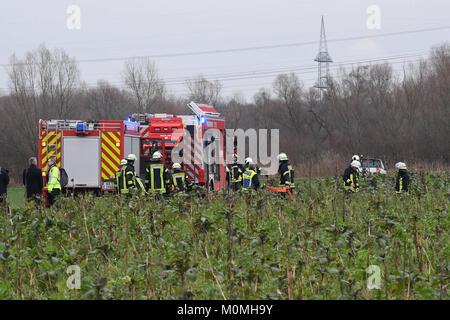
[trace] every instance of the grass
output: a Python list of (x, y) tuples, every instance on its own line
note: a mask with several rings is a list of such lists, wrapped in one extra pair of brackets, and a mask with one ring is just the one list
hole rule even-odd
[[(394, 176), (372, 176), (363, 180), (361, 193), (346, 195), (340, 189), (341, 177), (328, 177), (298, 180), (297, 203), (264, 189), (254, 196), (222, 192), (199, 196), (191, 194), (160, 200), (151, 197), (126, 199), (111, 195), (97, 198), (91, 195), (61, 199), (58, 207), (41, 210), (17, 206), (9, 213), (0, 211), (0, 299), (318, 299), (448, 299), (449, 262), (449, 173), (411, 173), (412, 181), (410, 195), (393, 194)], [(68, 279), (67, 268), (77, 264), (81, 269), (81, 286), (79, 290), (70, 290), (65, 283)], [(381, 289), (367, 289), (372, 274), (365, 272), (370, 265), (378, 266), (381, 274)]]
[(25, 187), (12, 187), (8, 188), (8, 200), (12, 208), (24, 208), (25, 206), (25, 195), (24, 197), (25, 191)]

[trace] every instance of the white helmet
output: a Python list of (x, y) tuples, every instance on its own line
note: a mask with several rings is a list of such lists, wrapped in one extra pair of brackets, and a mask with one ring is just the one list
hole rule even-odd
[(355, 160), (354, 159), (351, 163), (351, 167), (355, 167), (359, 168), (361, 167), (361, 163), (359, 161)]
[(126, 159), (127, 160), (131, 161), (135, 161), (136, 159), (136, 158), (135, 154), (129, 154)]
[(162, 158), (162, 154), (158, 151), (156, 151), (155, 153), (154, 151), (152, 158), (155, 159), (160, 159)]
[(127, 164), (127, 160), (125, 159), (123, 159), (120, 161), (120, 165), (126, 165)]
[(172, 168), (175, 169), (181, 169), (181, 164), (179, 163), (173, 163)]
[(235, 152), (233, 155), (233, 160), (238, 161), (238, 156)]
[(403, 162), (399, 162), (395, 164), (395, 167), (398, 169), (403, 170), (401, 169), (405, 170), (407, 169), (406, 164)]
[(360, 157), (357, 155), (353, 155), (352, 157), (352, 161), (356, 161), (354, 160), (359, 161), (360, 161)]
[(281, 161), (288, 160), (288, 158), (286, 154), (287, 153), (280, 153), (277, 158)]
[(248, 157), (245, 159), (245, 164), (253, 163), (253, 162), (252, 158)]

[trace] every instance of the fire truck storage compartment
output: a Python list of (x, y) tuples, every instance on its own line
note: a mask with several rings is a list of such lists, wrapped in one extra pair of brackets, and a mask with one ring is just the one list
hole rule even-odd
[(140, 136), (136, 136), (126, 135), (124, 137), (124, 158), (126, 158), (130, 153), (135, 154), (136, 158), (134, 165), (135, 170), (136, 174), (140, 172)]
[(68, 187), (92, 187), (96, 188), (100, 187), (100, 141), (99, 137), (75, 137), (70, 136), (66, 137), (63, 137), (62, 150), (62, 165), (68, 175)]

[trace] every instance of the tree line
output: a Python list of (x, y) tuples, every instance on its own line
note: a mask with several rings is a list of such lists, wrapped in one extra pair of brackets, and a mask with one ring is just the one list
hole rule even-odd
[(125, 62), (122, 77), (125, 87), (119, 87), (100, 79), (95, 86), (89, 86), (82, 80), (76, 60), (61, 49), (50, 50), (43, 45), (27, 53), (22, 59), (13, 54), (5, 71), (8, 75), (8, 92), (0, 97), (0, 118), (2, 122), (0, 166), (9, 169), (12, 177), (17, 183), (28, 158), (38, 154), (38, 119), (124, 119), (129, 115), (137, 112), (186, 114), (185, 105), (190, 101), (214, 105), (226, 120), (228, 128), (280, 129), (280, 150), (287, 153), (300, 175), (334, 175), (338, 166), (339, 173), (354, 153), (382, 158), (392, 169), (394, 163), (398, 161), (430, 167), (438, 165), (447, 169), (450, 159), (449, 144), (450, 136), (450, 43), (445, 43), (432, 48), (428, 58), (415, 63), (404, 65), (402, 72), (395, 72), (389, 63), (359, 66), (349, 69), (340, 69), (337, 76), (328, 78), (329, 89), (320, 93), (317, 89), (305, 87), (299, 77), (293, 73), (278, 75), (274, 80), (271, 88), (262, 88), (255, 93), (251, 102), (247, 101), (238, 93), (226, 97), (221, 94), (221, 81), (211, 81), (202, 76), (186, 81), (187, 95), (183, 97), (171, 95), (154, 62), (147, 58), (133, 59)]

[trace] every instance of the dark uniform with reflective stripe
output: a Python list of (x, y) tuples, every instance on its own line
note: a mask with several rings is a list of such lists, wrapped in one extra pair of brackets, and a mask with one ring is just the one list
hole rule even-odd
[[(344, 172), (343, 178), (344, 182), (344, 188), (346, 191), (353, 192), (358, 192), (359, 190), (359, 171), (358, 169), (354, 170), (350, 165)], [(351, 186), (353, 182), (354, 186)]]
[(119, 170), (115, 173), (114, 182), (115, 189), (117, 193), (120, 193), (119, 181), (120, 181), (122, 169), (126, 168), (127, 165), (125, 164), (123, 165), (121, 165)]
[(119, 174), (116, 179), (120, 195), (121, 194), (129, 194), (135, 187), (136, 189), (136, 177), (134, 169), (134, 166), (129, 163), (127, 165), (123, 165), (121, 169)]
[(185, 172), (183, 172), (179, 169), (174, 169), (174, 171), (172, 175), (172, 184), (174, 192), (190, 191), (192, 188), (192, 183), (188, 177), (186, 176)]
[(278, 172), (280, 175), (280, 186), (284, 187), (285, 186), (290, 188), (291, 189), (295, 188), (294, 177), (294, 170), (287, 160), (282, 160), (284, 161), (280, 161)]
[(409, 176), (406, 170), (402, 169), (401, 168), (398, 172), (398, 174), (396, 180), (396, 188), (395, 186), (396, 193), (407, 192), (408, 192)]
[(243, 190), (248, 192), (250, 190), (257, 190), (260, 186), (258, 175), (255, 170), (247, 169), (243, 174)]
[(146, 169), (145, 180), (145, 185), (148, 191), (154, 193), (168, 193), (170, 190), (170, 174), (166, 166), (162, 162), (162, 160), (154, 160), (152, 159), (149, 165)]
[(239, 190), (242, 186), (242, 176), (243, 172), (242, 165), (237, 163), (233, 163), (230, 168), (231, 185), (233, 190), (235, 191)]

